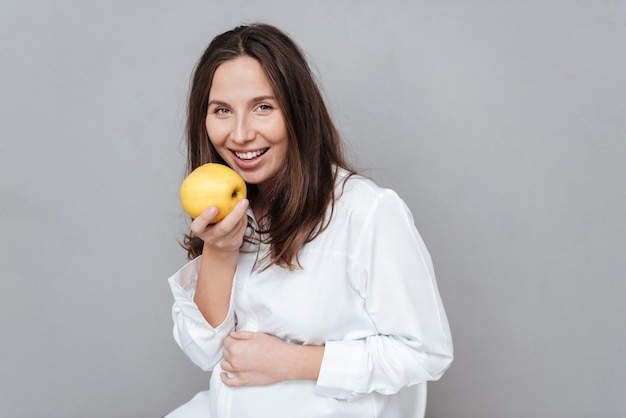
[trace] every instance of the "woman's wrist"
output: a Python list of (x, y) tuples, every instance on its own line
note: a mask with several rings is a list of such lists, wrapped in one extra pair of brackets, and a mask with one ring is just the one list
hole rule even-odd
[(316, 381), (318, 378), (324, 353), (324, 346), (301, 345), (287, 344), (286, 346), (290, 353), (284, 357), (288, 362), (288, 379), (295, 380), (312, 380)]
[(233, 279), (235, 274), (238, 257), (238, 251), (228, 251), (218, 250), (205, 244), (203, 251), (194, 300), (200, 311), (209, 324), (214, 327), (222, 323), (228, 313), (230, 302)]

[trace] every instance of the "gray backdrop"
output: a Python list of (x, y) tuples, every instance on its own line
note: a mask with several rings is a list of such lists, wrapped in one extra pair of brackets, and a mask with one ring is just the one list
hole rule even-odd
[(409, 204), (434, 260), (455, 343), (455, 362), (441, 381), (430, 385), (429, 418), (576, 417), (626, 417), (624, 306), (626, 229), (626, 1), (346, 1), (160, 1), (0, 0), (0, 270), (2, 281), (0, 364), (0, 417), (159, 417), (207, 386), (208, 376), (196, 369), (178, 349), (171, 336), (171, 296), (165, 279), (186, 261), (176, 241), (188, 226), (177, 199), (184, 164), (182, 136), (188, 79), (196, 59), (213, 36), (239, 23), (260, 20), (279, 25), (294, 37), (309, 54), (355, 162), (381, 184), (396, 189)]

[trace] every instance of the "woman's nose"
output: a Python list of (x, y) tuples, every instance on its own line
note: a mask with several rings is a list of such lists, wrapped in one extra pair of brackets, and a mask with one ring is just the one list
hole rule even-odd
[(238, 117), (231, 136), (233, 141), (237, 143), (245, 143), (251, 141), (255, 138), (255, 132), (249, 120), (245, 117)]

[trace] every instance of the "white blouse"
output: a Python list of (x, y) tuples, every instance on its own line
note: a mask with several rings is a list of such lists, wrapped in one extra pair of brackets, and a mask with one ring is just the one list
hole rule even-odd
[[(215, 329), (208, 324), (193, 301), (200, 260), (199, 256), (168, 279), (174, 298), (173, 312), (175, 340), (192, 361), (205, 371), (214, 370), (208, 393), (210, 416), (214, 418), (287, 417), (399, 417), (401, 408), (398, 393), (403, 387), (440, 378), (452, 361), (453, 353), (451, 334), (437, 285), (430, 256), (416, 228), (410, 210), (394, 191), (381, 188), (368, 179), (353, 175), (344, 186), (341, 180), (336, 188), (338, 196), (329, 227), (302, 249), (299, 258), (302, 269), (292, 271), (274, 266), (265, 270), (258, 260), (267, 250), (266, 245), (248, 246), (241, 251), (233, 283), (229, 312), (224, 322)], [(286, 381), (267, 386), (228, 388), (219, 377), (223, 338), (234, 329), (268, 333), (288, 343), (326, 346), (318, 381)]]

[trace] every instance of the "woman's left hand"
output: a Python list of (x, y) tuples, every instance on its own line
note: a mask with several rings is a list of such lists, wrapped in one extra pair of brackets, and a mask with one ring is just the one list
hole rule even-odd
[(224, 344), (223, 358), (221, 365), (223, 372), (221, 376), (223, 382), (229, 387), (267, 385), (290, 379), (306, 379), (317, 380), (324, 350), (324, 346), (308, 346), (288, 344), (268, 334), (257, 332), (242, 331), (230, 333), (225, 339)]
[(227, 386), (244, 386), (267, 385), (288, 379), (288, 370), (286, 366), (284, 350), (287, 344), (274, 337), (264, 333), (243, 331), (244, 332), (231, 332), (224, 340), (223, 362), (221, 362), (222, 374), (222, 379)]

